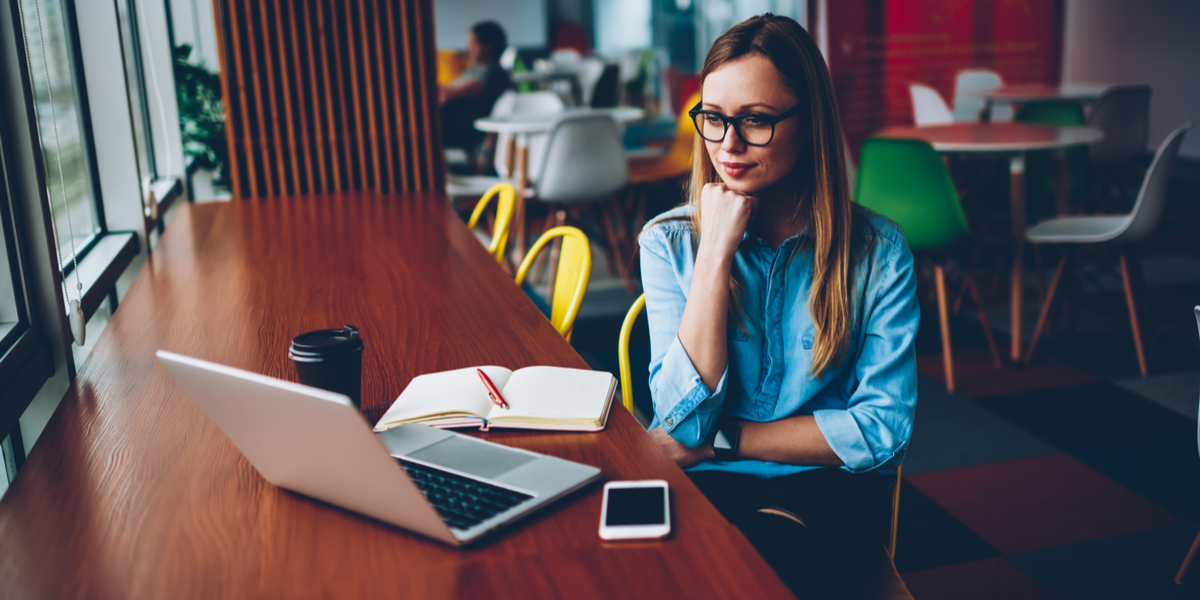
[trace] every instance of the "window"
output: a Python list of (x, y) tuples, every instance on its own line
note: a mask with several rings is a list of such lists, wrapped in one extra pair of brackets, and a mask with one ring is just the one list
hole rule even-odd
[(136, 0), (116, 0), (123, 50), (125, 77), (130, 106), (131, 118), (134, 134), (140, 180), (144, 181), (157, 179), (154, 151), (145, 82), (146, 71), (143, 62), (141, 25), (137, 9)]
[(79, 59), (72, 14), (61, 0), (18, 0), (22, 16), (29, 73), (42, 152), (45, 163), (46, 191), (50, 198), (60, 263), (66, 271), (73, 268), (72, 252), (82, 256), (94, 240), (104, 231), (98, 181), (94, 168), (94, 150), (91, 144), (82, 78), (76, 69)]

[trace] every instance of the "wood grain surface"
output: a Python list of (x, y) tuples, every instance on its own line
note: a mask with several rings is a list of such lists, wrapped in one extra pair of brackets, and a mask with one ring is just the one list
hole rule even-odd
[(674, 533), (666, 540), (612, 543), (597, 538), (602, 485), (593, 485), (466, 550), (451, 548), (268, 484), (154, 358), (160, 348), (288, 380), (296, 380), (286, 351), (291, 338), (304, 331), (354, 324), (365, 341), (363, 407), (388, 403), (418, 374), (489, 363), (515, 368), (539, 364), (588, 367), (496, 264), (438, 194), (344, 194), (181, 206), (0, 504), (0, 598), (439, 598), (772, 598), (791, 595), (740, 533), (725, 521), (625, 410), (616, 405), (605, 432), (593, 433), (512, 431), (478, 434), (490, 440), (598, 466), (606, 479), (664, 478), (671, 484)]

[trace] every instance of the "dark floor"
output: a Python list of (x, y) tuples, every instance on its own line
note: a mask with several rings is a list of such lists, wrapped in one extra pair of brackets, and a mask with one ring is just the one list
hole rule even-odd
[[(1122, 296), (1109, 303), (1099, 293), (1087, 296), (1072, 325), (1065, 317), (1044, 341), (1030, 367), (993, 369), (978, 322), (964, 314), (951, 319), (958, 394), (947, 393), (943, 384), (936, 306), (923, 306), (924, 319), (918, 341), (919, 401), (911, 448), (904, 466), (896, 565), (917, 599), (1113, 599), (1200, 598), (1200, 564), (1187, 584), (1178, 587), (1172, 579), (1200, 526), (1200, 458), (1197, 453), (1197, 400), (1200, 395), (1200, 343), (1191, 307), (1200, 303), (1200, 185), (1173, 184), (1168, 212), (1157, 235), (1140, 248), (1149, 286), (1140, 304), (1147, 336), (1148, 378), (1139, 375)], [(618, 290), (599, 290), (595, 302), (613, 304), (612, 310), (594, 307), (577, 322), (572, 343), (593, 367), (617, 373), (616, 344), (624, 307), (633, 300)], [(1007, 314), (1000, 289), (991, 312), (1000, 346), (1007, 347)], [(649, 352), (643, 329), (633, 342), (634, 372), (644, 374)], [(638, 377), (635, 398), (640, 406), (649, 398), (644, 376)], [(1032, 308), (1024, 327), (1031, 328), (1039, 302), (1031, 289)]]

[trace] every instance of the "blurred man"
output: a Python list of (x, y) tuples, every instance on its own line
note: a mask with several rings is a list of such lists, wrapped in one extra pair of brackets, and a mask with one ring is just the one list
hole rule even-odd
[(476, 119), (488, 115), (497, 99), (510, 85), (510, 79), (507, 73), (499, 64), (499, 57), (507, 46), (506, 34), (501, 26), (492, 20), (475, 24), (468, 35), (467, 48), (472, 67), (452, 83), (439, 89), (439, 99), (441, 107), (443, 143), (445, 147), (461, 148), (469, 152), (482, 142), (484, 134), (474, 129), (473, 123)]

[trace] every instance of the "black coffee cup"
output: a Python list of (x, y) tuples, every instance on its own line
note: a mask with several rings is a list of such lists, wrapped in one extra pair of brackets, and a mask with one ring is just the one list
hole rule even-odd
[(361, 387), (362, 357), (364, 345), (357, 328), (347, 324), (344, 328), (313, 331), (298, 335), (292, 341), (289, 351), (289, 355), (294, 364), (298, 381), (302, 384), (340, 393), (349, 397), (356, 407), (361, 408)]

